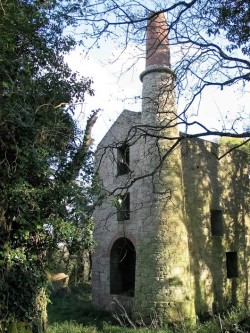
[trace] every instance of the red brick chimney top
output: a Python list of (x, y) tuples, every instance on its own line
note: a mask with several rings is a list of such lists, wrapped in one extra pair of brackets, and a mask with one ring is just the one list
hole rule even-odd
[(166, 66), (170, 69), (170, 54), (168, 38), (168, 29), (164, 13), (157, 14), (151, 13), (148, 20), (147, 27), (146, 55), (146, 68), (152, 65)]

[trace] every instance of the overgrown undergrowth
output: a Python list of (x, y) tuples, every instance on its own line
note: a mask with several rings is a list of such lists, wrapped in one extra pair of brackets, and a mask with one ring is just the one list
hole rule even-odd
[[(49, 329), (49, 333), (131, 333), (135, 332), (140, 333), (215, 333), (250, 333), (250, 311), (245, 308), (233, 308), (227, 311), (223, 314), (214, 314), (209, 316), (208, 320), (202, 323), (198, 322), (194, 327), (184, 323), (174, 326), (157, 327), (156, 320), (153, 327), (143, 327), (134, 329), (128, 326), (119, 326), (117, 321), (108, 313), (99, 311), (92, 305), (91, 298), (90, 285), (86, 284), (78, 287), (71, 287), (67, 290), (62, 289), (52, 290), (51, 297), (51, 302), (48, 307)], [(121, 312), (121, 320), (125, 314)], [(128, 323), (126, 320), (120, 322)]]

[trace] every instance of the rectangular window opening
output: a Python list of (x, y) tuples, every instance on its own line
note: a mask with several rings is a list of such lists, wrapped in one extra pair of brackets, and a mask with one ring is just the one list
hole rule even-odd
[(223, 236), (224, 232), (223, 211), (222, 213), (222, 210), (211, 210), (210, 220), (211, 222), (211, 232), (212, 236)]
[(226, 252), (226, 262), (227, 274), (227, 278), (235, 278), (239, 276), (238, 269), (238, 253), (236, 252)]
[(130, 194), (128, 193), (121, 195), (118, 197), (117, 210), (117, 219), (118, 221), (129, 220), (130, 218)]
[(129, 173), (130, 169), (129, 167), (130, 157), (130, 150), (128, 145), (124, 145), (118, 148), (117, 149), (117, 174), (120, 175), (126, 174)]

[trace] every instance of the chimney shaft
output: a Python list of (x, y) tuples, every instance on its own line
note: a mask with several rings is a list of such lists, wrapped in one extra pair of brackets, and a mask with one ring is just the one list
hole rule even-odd
[(170, 67), (170, 54), (168, 38), (168, 29), (165, 17), (163, 13), (157, 15), (152, 13), (149, 17), (147, 27), (146, 55), (146, 68), (153, 65)]

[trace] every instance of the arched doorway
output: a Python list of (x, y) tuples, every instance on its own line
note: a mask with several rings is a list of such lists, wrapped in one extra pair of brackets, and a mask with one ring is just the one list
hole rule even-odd
[(125, 295), (133, 297), (134, 296), (135, 278), (135, 273), (136, 253), (135, 248), (132, 242), (128, 238), (122, 237), (115, 241), (112, 247), (110, 255), (110, 294)]

